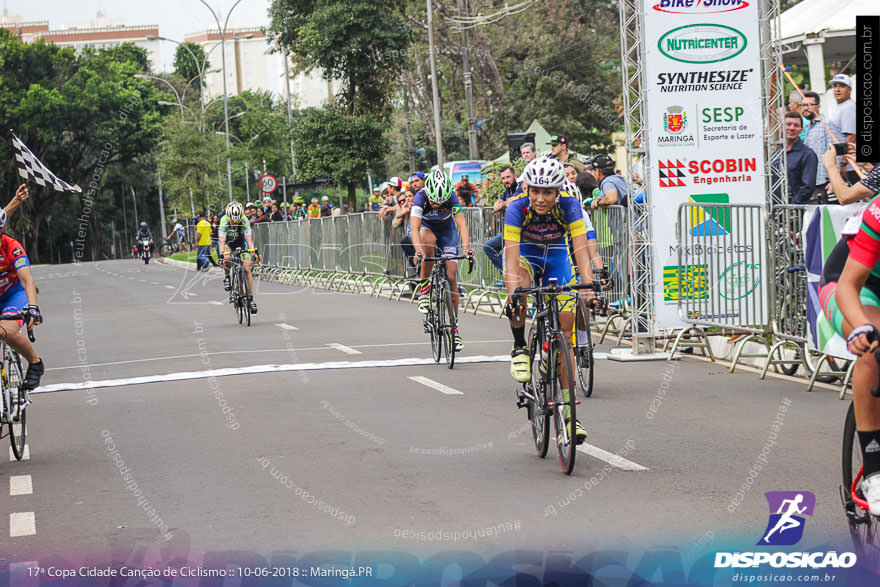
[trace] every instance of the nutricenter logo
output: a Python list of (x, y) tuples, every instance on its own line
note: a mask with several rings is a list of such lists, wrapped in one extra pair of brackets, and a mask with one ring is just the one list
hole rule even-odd
[(719, 13), (735, 11), (748, 7), (749, 3), (744, 0), (660, 0), (660, 2), (652, 7), (654, 11), (677, 14), (700, 14)]
[(670, 30), (661, 37), (658, 44), (658, 48), (666, 57), (683, 63), (702, 64), (714, 63), (730, 59), (738, 55), (746, 48), (747, 42), (746, 36), (738, 30), (724, 25), (712, 24), (695, 24), (680, 27)]

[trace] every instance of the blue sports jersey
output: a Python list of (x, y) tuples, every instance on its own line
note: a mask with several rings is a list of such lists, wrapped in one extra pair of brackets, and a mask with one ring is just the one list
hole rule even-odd
[(520, 242), (526, 244), (550, 246), (566, 243), (566, 235), (577, 236), (586, 234), (587, 230), (581, 206), (578, 198), (565, 192), (561, 192), (557, 204), (549, 213), (542, 215), (537, 214), (529, 207), (530, 199), (525, 195), (512, 199), (506, 209), (505, 218), (504, 239)]
[(462, 206), (457, 194), (454, 190), (449, 200), (439, 207), (432, 207), (428, 199), (426, 191), (422, 189), (415, 195), (411, 211), (411, 216), (422, 219), (423, 226), (430, 228), (438, 227), (453, 222), (453, 216), (462, 211)]

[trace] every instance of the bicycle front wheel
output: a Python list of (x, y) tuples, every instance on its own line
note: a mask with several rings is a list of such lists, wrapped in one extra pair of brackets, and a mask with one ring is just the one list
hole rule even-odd
[(440, 297), (442, 302), (440, 315), (442, 323), (441, 331), (443, 335), (444, 352), (449, 369), (454, 367), (456, 349), (455, 348), (455, 337), (456, 319), (454, 302), (450, 288), (448, 284), (444, 284), (442, 289), (443, 293)]
[[(594, 364), (593, 349), (590, 327), (590, 316), (586, 303), (582, 297), (577, 297), (574, 345), (574, 355), (576, 363), (576, 373), (578, 386), (585, 397), (589, 398), (593, 390), (593, 368)], [(578, 330), (585, 331), (585, 344), (580, 344), (578, 340)]]
[(240, 281), (242, 294), (240, 300), (246, 324), (249, 328), (251, 324), (251, 313), (250, 302), (251, 292), (248, 283), (246, 273), (243, 268), (240, 268), (240, 273), (239, 277)]
[(564, 473), (570, 475), (574, 467), (576, 452), (575, 427), (576, 419), (576, 393), (570, 353), (564, 335), (557, 332), (550, 340), (549, 351), (549, 366), (551, 375), (549, 385), (549, 395), (548, 402), (553, 410), (556, 443), (560, 464)]
[(440, 328), (440, 322), (442, 314), (438, 312), (439, 306), (437, 301), (438, 296), (436, 283), (431, 282), (429, 293), (429, 300), (428, 313), (425, 319), (425, 325), (431, 337), (432, 353), (433, 360), (437, 363), (441, 360), (443, 349), (442, 332)]
[(165, 241), (159, 248), (160, 256), (167, 257), (173, 254), (174, 250), (171, 244)]
[(547, 454), (549, 445), (550, 411), (547, 406), (546, 395), (546, 387), (538, 368), (536, 359), (539, 355), (542, 342), (536, 326), (532, 326), (529, 337), (529, 357), (531, 368), (531, 380), (525, 384), (526, 391), (536, 399), (529, 399), (527, 407), (533, 441), (539, 457), (544, 458)]
[[(853, 481), (862, 469), (862, 454), (857, 432), (854, 411), (854, 404), (851, 402), (846, 416), (842, 449), (842, 477), (843, 485), (841, 489), (851, 537), (860, 563), (873, 572), (880, 570), (880, 521), (858, 505), (852, 501), (851, 488)], [(859, 497), (864, 498), (861, 490), (857, 488), (856, 493)]]
[(6, 386), (10, 391), (11, 402), (10, 411), (13, 420), (9, 423), (10, 435), (10, 441), (13, 454), (17, 460), (23, 459), (26, 440), (26, 411), (27, 393), (20, 388), (24, 379), (19, 355), (7, 347), (4, 354), (3, 364), (6, 374)]

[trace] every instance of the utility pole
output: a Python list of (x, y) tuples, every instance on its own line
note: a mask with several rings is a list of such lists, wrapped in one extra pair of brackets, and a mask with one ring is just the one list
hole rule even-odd
[[(466, 31), (462, 22), (458, 27), (461, 39), (462, 62), (466, 100), (467, 116), (467, 126), (469, 153), (469, 159), (474, 160), (479, 158), (473, 109), (472, 76), (469, 58), (469, 48)], [(468, 5), (468, 0), (458, 0), (459, 17), (463, 21), (468, 15), (469, 10)]]
[(167, 235), (165, 215), (163, 198), (162, 194), (162, 190), (161, 175), (159, 175), (158, 178), (159, 203), (162, 235)]
[[(416, 171), (414, 150), (410, 110), (409, 95), (405, 88), (404, 91), (405, 132), (407, 144), (410, 176)], [(404, 87), (402, 83), (400, 87)]]
[[(289, 130), (292, 125), (291, 98), (290, 91), (290, 83), (288, 61), (288, 53), (286, 48), (282, 46), (282, 54), (284, 62), (285, 87), (286, 89), (287, 115)], [(291, 177), (295, 176), (295, 167), (294, 146), (292, 136), (290, 142), (291, 170)]]
[(434, 39), (432, 0), (427, 0), (427, 22), (429, 46), (432, 89), (435, 135), (438, 167), (442, 170), (445, 162), (445, 154), (443, 149), (440, 116), (440, 107)]

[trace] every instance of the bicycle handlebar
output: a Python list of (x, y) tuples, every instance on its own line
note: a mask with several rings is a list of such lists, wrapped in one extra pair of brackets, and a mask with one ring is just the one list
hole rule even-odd
[[(30, 318), (30, 314), (26, 308), (22, 312), (6, 314), (0, 315), (0, 321), (22, 320), (26, 323)], [(28, 328), (27, 331), (29, 340), (32, 342), (35, 342), (35, 337), (32, 328)]]
[(468, 260), (469, 266), (468, 275), (473, 272), (475, 257), (467, 255), (451, 256), (427, 257), (423, 257), (422, 253), (418, 251), (417, 256), (419, 261), (432, 262), (441, 262), (443, 263), (454, 260)]
[(595, 282), (591, 283), (583, 283), (567, 285), (551, 285), (538, 287), (524, 288), (520, 286), (515, 289), (513, 293), (514, 296), (522, 295), (545, 294), (559, 294), (567, 291), (584, 290), (597, 290), (601, 288), (601, 284)]

